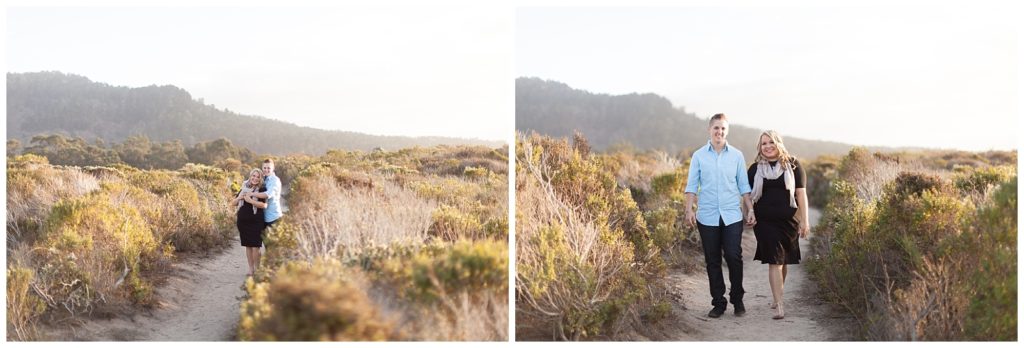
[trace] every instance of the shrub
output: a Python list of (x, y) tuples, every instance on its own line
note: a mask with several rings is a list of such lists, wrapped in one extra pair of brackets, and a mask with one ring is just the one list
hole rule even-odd
[[(829, 202), (812, 240), (812, 248), (818, 254), (808, 265), (814, 277), (831, 300), (844, 306), (861, 322), (865, 338), (881, 340), (911, 340), (1016, 339), (1016, 178), (1007, 180), (1008, 168), (960, 168), (950, 181), (934, 174), (904, 171), (883, 186), (882, 193), (863, 195), (874, 183), (866, 186), (840, 179), (834, 180)], [(853, 153), (843, 160), (844, 165), (864, 160), (862, 154)], [(861, 180), (878, 180), (878, 175), (846, 175)]]
[(337, 260), (319, 259), (311, 264), (303, 261), (291, 262), (275, 273), (275, 278), (265, 283), (246, 282), (250, 297), (242, 302), (239, 335), (240, 340), (295, 341), (379, 341), (404, 339), (404, 335), (393, 319), (389, 319), (367, 294), (369, 287), (359, 274), (341, 265)]
[[(185, 172), (181, 175), (195, 179), (183, 179), (172, 172), (146, 171), (128, 175), (127, 181), (134, 186), (147, 191), (153, 195), (133, 194), (133, 204), (143, 211), (151, 227), (161, 241), (169, 242), (177, 251), (200, 251), (209, 250), (222, 245), (234, 234), (233, 209), (226, 207), (230, 196), (224, 189), (219, 190), (204, 183), (205, 180), (218, 181), (224, 177), (223, 172), (218, 171), (221, 177), (211, 178), (213, 173), (200, 174), (198, 170), (193, 169)], [(199, 188), (203, 188), (204, 193), (201, 198)]]
[(971, 274), (968, 287), (975, 290), (975, 295), (970, 297), (970, 303), (967, 311), (964, 326), (966, 337), (973, 340), (986, 340), (1013, 341), (1017, 340), (1017, 247), (1018, 210), (1017, 201), (1017, 177), (1015, 176), (1003, 182), (992, 196), (990, 201), (979, 209), (977, 222), (971, 225), (969, 233), (965, 233), (974, 254), (980, 255), (978, 262), (974, 265), (976, 271)]
[(51, 207), (64, 197), (80, 197), (99, 188), (99, 183), (94, 177), (74, 168), (53, 167), (45, 164), (45, 158), (41, 158), (39, 165), (23, 166), (17, 161), (35, 161), (32, 155), (23, 155), (10, 164), (7, 173), (7, 239), (9, 248), (20, 244), (32, 245)]
[(35, 326), (35, 319), (46, 310), (46, 304), (28, 289), (35, 278), (35, 272), (28, 268), (17, 266), (9, 266), (7, 270), (7, 324), (8, 340), (19, 340), (24, 341), (38, 339), (40, 333)]
[(456, 208), (443, 204), (432, 213), (432, 222), (428, 232), (429, 235), (448, 241), (453, 241), (457, 240), (461, 237), (475, 237), (482, 234), (483, 226), (479, 218), (473, 215), (462, 212)]
[(160, 252), (157, 241), (139, 211), (132, 206), (117, 202), (117, 189), (106, 189), (81, 198), (62, 201), (54, 206), (47, 220), (40, 242), (35, 249), (35, 258), (40, 266), (38, 275), (42, 289), (51, 306), (60, 305), (73, 314), (85, 312), (96, 306), (98, 301), (116, 303), (118, 298), (126, 298), (136, 304), (149, 304), (153, 300), (149, 282), (140, 273), (148, 266), (166, 256)]
[(650, 287), (655, 287), (661, 271), (656, 247), (652, 245), (642, 217), (627, 190), (618, 190), (615, 181), (594, 158), (582, 158), (564, 142), (535, 136), (528, 139), (522, 138), (517, 144), (517, 251), (516, 255), (517, 333), (525, 336), (531, 331), (552, 332), (556, 339), (577, 339), (611, 336), (657, 306), (658, 298), (651, 296)]
[(507, 294), (508, 286), (508, 249), (506, 243), (497, 241), (483, 241), (475, 242), (463, 240), (450, 245), (437, 244), (423, 249), (418, 252), (401, 256), (388, 258), (380, 269), (385, 277), (394, 287), (414, 301), (431, 303), (450, 295), (462, 292), (473, 294), (480, 294), (487, 292), (497, 295)]

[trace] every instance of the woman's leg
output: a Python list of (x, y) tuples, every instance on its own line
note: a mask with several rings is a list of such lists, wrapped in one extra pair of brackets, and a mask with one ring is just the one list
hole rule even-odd
[(782, 279), (784, 285), (787, 276), (788, 270), (788, 265), (784, 264), (782, 266)]
[(772, 318), (781, 318), (782, 314), (783, 288), (783, 271), (784, 265), (769, 264), (769, 279), (770, 287), (772, 292), (774, 309), (776, 309), (776, 315)]
[(255, 270), (255, 269), (259, 268), (261, 255), (260, 247), (257, 247), (253, 248), (254, 261), (254, 265), (253, 269)]
[(247, 263), (249, 270), (249, 271), (248, 275), (252, 275), (254, 273), (255, 265), (255, 260), (253, 252), (252, 253), (253, 248), (251, 247), (246, 247), (246, 251)]

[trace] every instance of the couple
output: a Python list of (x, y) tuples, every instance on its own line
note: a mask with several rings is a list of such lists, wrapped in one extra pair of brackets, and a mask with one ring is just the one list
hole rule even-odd
[(274, 162), (270, 159), (266, 159), (262, 165), (262, 169), (254, 169), (250, 172), (249, 177), (243, 184), (241, 189), (231, 203), (237, 209), (237, 216), (236, 225), (239, 230), (241, 245), (246, 248), (246, 257), (248, 262), (249, 272), (247, 276), (253, 276), (260, 263), (260, 249), (263, 245), (262, 236), (264, 230), (276, 223), (282, 215), (280, 205), (281, 183), (274, 173)]
[[(807, 238), (809, 227), (804, 171), (797, 160), (788, 153), (779, 135), (771, 130), (762, 132), (757, 143), (758, 154), (748, 169), (744, 171), (745, 159), (740, 151), (726, 142), (730, 124), (724, 114), (716, 114), (710, 118), (709, 131), (710, 139), (708, 145), (700, 148), (692, 155), (686, 190), (686, 223), (697, 226), (704, 251), (713, 309), (707, 315), (713, 318), (720, 317), (726, 311), (725, 287), (722, 269), (722, 252), (728, 265), (731, 288), (729, 295), (736, 317), (746, 313), (743, 301), (741, 243), (743, 227), (741, 221), (754, 228), (757, 244), (754, 259), (768, 265), (769, 281), (773, 299), (771, 307), (774, 311), (773, 319), (784, 319), (782, 295), (788, 264), (798, 264), (800, 259), (799, 237)], [(692, 206), (697, 198), (697, 211), (695, 216)]]

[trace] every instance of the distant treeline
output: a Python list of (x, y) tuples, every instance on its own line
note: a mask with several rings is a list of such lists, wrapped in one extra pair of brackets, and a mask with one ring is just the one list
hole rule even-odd
[[(574, 89), (563, 83), (535, 78), (517, 78), (516, 83), (516, 129), (526, 134), (532, 131), (558, 138), (572, 137), (575, 130), (581, 132), (595, 149), (601, 151), (614, 147), (633, 146), (640, 150), (662, 150), (674, 155), (683, 152), (687, 155), (707, 142), (707, 115), (701, 118), (682, 107), (674, 107), (670, 101), (664, 97), (652, 93), (619, 95), (597, 94), (582, 90)], [(787, 136), (784, 140), (788, 149), (799, 158), (814, 158), (825, 154), (843, 155), (851, 149), (852, 145), (826, 141), (810, 140)], [(761, 130), (741, 125), (748, 120), (742, 115), (734, 115), (729, 136), (730, 144), (737, 147), (746, 154), (754, 154), (756, 142)], [(776, 129), (785, 135), (786, 129)], [(720, 110), (728, 115), (730, 110)]]
[(256, 116), (243, 115), (205, 103), (202, 98), (194, 99), (186, 90), (173, 86), (151, 86), (132, 88), (94, 82), (85, 77), (57, 72), (7, 73), (7, 137), (25, 142), (37, 134), (56, 133), (87, 139), (103, 139), (107, 141), (124, 141), (131, 136), (144, 135), (157, 142), (180, 141), (186, 147), (208, 139), (224, 138), (257, 152), (280, 155), (299, 153), (318, 156), (330, 149), (369, 150), (380, 147), (389, 150), (419, 146), (431, 146), (439, 144), (501, 146), (499, 142), (457, 138), (380, 136), (351, 132), (321, 130)]
[(100, 140), (91, 143), (81, 138), (73, 138), (55, 134), (51, 135), (37, 135), (22, 149), (20, 141), (13, 139), (7, 141), (7, 154), (8, 158), (23, 154), (31, 154), (45, 157), (50, 164), (74, 166), (108, 166), (116, 164), (123, 164), (142, 169), (161, 169), (176, 170), (188, 163), (213, 165), (231, 171), (237, 170), (243, 163), (248, 163), (258, 159), (254, 152), (244, 147), (235, 145), (225, 138), (202, 142), (186, 147), (179, 141), (154, 142), (142, 135), (130, 137), (123, 142), (107, 144)]

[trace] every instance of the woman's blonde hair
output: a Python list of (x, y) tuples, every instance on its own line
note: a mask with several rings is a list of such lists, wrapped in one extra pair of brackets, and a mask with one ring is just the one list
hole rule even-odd
[[(254, 169), (250, 171), (247, 178), (246, 177), (247, 182), (251, 177), (253, 173), (259, 173), (260, 186), (261, 184), (262, 186), (263, 176), (263, 171), (259, 168), (254, 168)], [(252, 188), (253, 184), (254, 183), (250, 183), (249, 184)]]
[(779, 157), (777, 160), (789, 168), (794, 168), (795, 166), (794, 162), (795, 158), (789, 153), (784, 144), (781, 136), (774, 130), (764, 130), (757, 138), (756, 148), (757, 150), (757, 155), (755, 158), (755, 163), (759, 163), (762, 161), (769, 161), (763, 155), (761, 147), (761, 139), (763, 136), (767, 136), (774, 142), (778, 152), (779, 152)]

